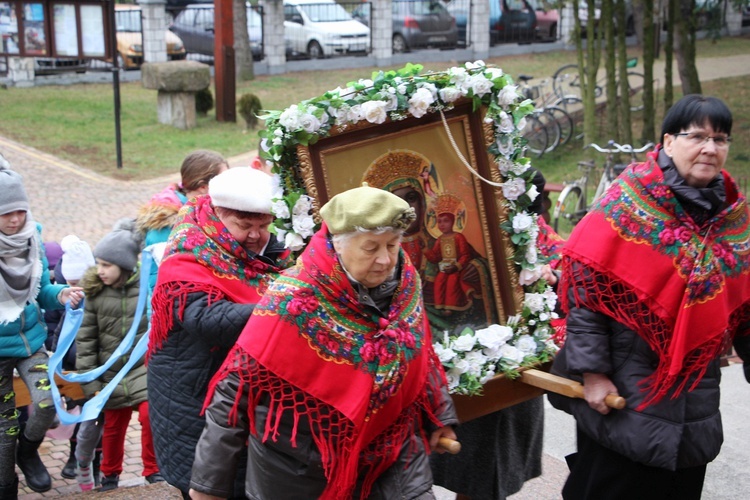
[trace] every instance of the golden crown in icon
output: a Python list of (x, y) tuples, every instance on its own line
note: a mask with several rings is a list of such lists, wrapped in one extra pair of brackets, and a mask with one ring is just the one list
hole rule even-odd
[(449, 193), (443, 193), (437, 197), (433, 205), (434, 210), (437, 215), (448, 213), (457, 216), (458, 211), (463, 207), (463, 203), (461, 199), (454, 195)]
[(391, 191), (408, 185), (414, 187), (424, 188), (420, 179), (420, 175), (425, 168), (429, 168), (431, 163), (424, 155), (410, 150), (401, 149), (390, 151), (376, 158), (369, 166), (363, 176), (362, 181), (367, 182), (370, 186)]

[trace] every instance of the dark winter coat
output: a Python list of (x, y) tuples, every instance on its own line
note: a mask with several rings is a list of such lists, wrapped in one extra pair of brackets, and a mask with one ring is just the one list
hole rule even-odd
[[(97, 275), (96, 268), (90, 268), (81, 283), (85, 293), (84, 319), (76, 337), (76, 369), (81, 372), (86, 372), (101, 366), (107, 361), (129, 331), (135, 316), (139, 292), (140, 270), (133, 274), (121, 288), (106, 286)], [(147, 377), (144, 359), (140, 359), (119, 383), (106, 403), (105, 408), (110, 409), (133, 407), (147, 400)], [(129, 359), (129, 351), (118, 360), (96, 380), (82, 386), (85, 395), (90, 398), (114, 377)], [(145, 312), (141, 318), (133, 347), (147, 330), (148, 322)]]
[[(208, 295), (204, 293), (192, 293), (186, 297), (184, 310), (181, 321), (178, 314), (179, 301), (175, 301), (174, 326), (161, 348), (152, 355), (148, 362), (149, 380), (150, 422), (160, 471), (167, 482), (183, 491), (188, 492), (195, 447), (204, 426), (204, 418), (201, 414), (209, 382), (221, 365), (246, 324), (254, 308), (253, 304), (239, 304), (226, 300), (213, 301), (209, 306)], [(285, 248), (272, 236), (263, 258), (274, 262)], [(238, 480), (242, 491), (244, 472)]]
[[(259, 496), (258, 491), (276, 491), (274, 500), (316, 499), (327, 483), (319, 451), (313, 440), (307, 421), (303, 419), (296, 423), (289, 414), (283, 416), (279, 439), (261, 442), (262, 436), (248, 436), (247, 393), (235, 410), (238, 419), (234, 426), (220, 425), (206, 427), (206, 434), (197, 446), (192, 481), (198, 484), (205, 484), (203, 473), (215, 479), (217, 469), (226, 468), (224, 460), (240, 452), (247, 440), (248, 450), (245, 495), (254, 500), (268, 500)], [(433, 479), (429, 461), (429, 452), (416, 430), (403, 444), (399, 456), (395, 463), (376, 479), (368, 498), (370, 500), (410, 499), (430, 499)], [(234, 371), (218, 384), (206, 417), (218, 423), (226, 423), (235, 405), (235, 397), (239, 390), (238, 374)], [(447, 387), (443, 386), (441, 399), (443, 403), (436, 413), (441, 423), (446, 426), (459, 424)], [(262, 402), (256, 407), (257, 429), (264, 429), (268, 408)], [(290, 446), (288, 437), (296, 426), (295, 446)], [(353, 497), (360, 498), (361, 477)], [(433, 423), (424, 422), (430, 432), (437, 428)], [(441, 377), (437, 372), (431, 376)]]
[[(567, 337), (564, 347), (557, 355), (552, 368), (553, 373), (580, 381), (584, 372), (607, 374), (627, 402), (627, 408), (602, 415), (589, 407), (585, 400), (568, 398), (554, 394), (548, 394), (550, 402), (557, 408), (572, 414), (576, 419), (580, 429), (599, 443), (639, 463), (671, 470), (703, 465), (713, 460), (719, 453), (723, 440), (722, 424), (719, 409), (721, 372), (718, 358), (709, 364), (704, 377), (692, 391), (686, 389), (692, 386), (693, 377), (676, 399), (672, 399), (671, 394), (640, 412), (635, 410), (648, 394), (640, 390), (639, 382), (650, 375), (658, 365), (658, 356), (638, 334), (606, 316), (587, 309), (573, 307), (567, 317)], [(576, 303), (571, 295), (571, 304)]]

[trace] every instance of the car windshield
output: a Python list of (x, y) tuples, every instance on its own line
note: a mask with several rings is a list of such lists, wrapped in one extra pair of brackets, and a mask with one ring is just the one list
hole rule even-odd
[(316, 4), (300, 5), (301, 8), (312, 22), (335, 22), (348, 21), (352, 19), (349, 13), (339, 4), (331, 4), (324, 3), (320, 4)]
[(247, 15), (247, 25), (250, 27), (261, 27), (262, 21), (260, 14), (253, 9), (248, 7), (246, 17)]
[(141, 32), (141, 13), (137, 10), (127, 10), (125, 11), (119, 11), (115, 13), (116, 19), (116, 30), (120, 32)]

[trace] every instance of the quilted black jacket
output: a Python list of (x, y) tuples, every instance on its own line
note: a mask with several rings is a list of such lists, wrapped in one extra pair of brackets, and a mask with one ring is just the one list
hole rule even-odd
[(253, 310), (253, 305), (235, 303), (228, 300), (217, 301), (208, 306), (208, 296), (203, 292), (188, 295), (182, 322), (178, 321), (175, 313), (175, 325), (162, 348), (151, 357), (148, 363), (148, 390), (150, 419), (157, 461), (162, 475), (170, 484), (187, 493), (195, 447), (204, 426), (204, 418), (200, 415), (210, 380), (222, 363), (247, 322)]

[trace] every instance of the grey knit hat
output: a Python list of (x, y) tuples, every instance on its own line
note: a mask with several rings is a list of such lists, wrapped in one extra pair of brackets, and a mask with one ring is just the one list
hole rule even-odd
[(23, 181), (21, 176), (13, 170), (10, 170), (8, 162), (3, 160), (0, 160), (0, 215), (5, 214), (19, 210), (30, 211), (29, 203), (27, 195), (23, 186)]
[(140, 239), (135, 229), (134, 219), (124, 219), (115, 223), (114, 230), (101, 239), (94, 249), (93, 253), (95, 258), (114, 264), (126, 271), (133, 271), (136, 267), (140, 250)]

